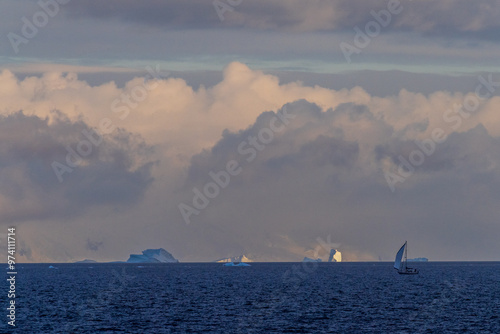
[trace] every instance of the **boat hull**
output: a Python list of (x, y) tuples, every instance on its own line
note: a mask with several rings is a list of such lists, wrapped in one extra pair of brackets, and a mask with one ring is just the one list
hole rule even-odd
[(407, 268), (407, 270), (398, 270), (398, 274), (409, 275), (414, 275), (419, 273), (420, 272), (416, 269), (411, 268)]

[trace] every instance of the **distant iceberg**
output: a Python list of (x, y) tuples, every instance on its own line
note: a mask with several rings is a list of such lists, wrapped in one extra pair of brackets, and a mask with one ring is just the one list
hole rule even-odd
[(148, 249), (143, 251), (142, 254), (131, 254), (126, 263), (176, 263), (180, 262), (176, 259), (168, 252), (162, 248), (158, 249)]
[(301, 261), (304, 262), (321, 262), (323, 261), (319, 258), (317, 259), (313, 259), (308, 257), (303, 257), (305, 258)]
[(420, 257), (421, 258), (407, 259), (408, 262), (428, 262), (428, 258)]
[(342, 261), (342, 257), (341, 252), (335, 249), (331, 249), (330, 254), (328, 261), (329, 262), (340, 262)]
[(88, 263), (97, 263), (97, 261), (88, 259), (84, 259), (84, 260), (74, 262), (77, 263), (83, 264)]
[(236, 264), (233, 262), (227, 262), (229, 263), (224, 263), (223, 266), (239, 266), (244, 267), (242, 266), (246, 267), (251, 266), (250, 264), (242, 262)]
[(244, 255), (240, 255), (240, 256), (231, 257), (227, 258), (224, 258), (214, 261), (220, 263), (241, 262), (253, 262), (253, 261)]
[(51, 269), (58, 269), (58, 268), (51, 265), (50, 264), (48, 268)]

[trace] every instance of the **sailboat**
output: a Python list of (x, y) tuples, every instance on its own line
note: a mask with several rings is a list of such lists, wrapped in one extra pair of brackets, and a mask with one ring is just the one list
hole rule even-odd
[[(410, 275), (419, 273), (418, 269), (414, 268), (409, 268), (407, 265), (407, 240), (399, 250), (396, 255), (394, 266), (395, 269), (397, 269), (399, 274), (406, 274)], [(403, 258), (404, 255), (404, 260)]]

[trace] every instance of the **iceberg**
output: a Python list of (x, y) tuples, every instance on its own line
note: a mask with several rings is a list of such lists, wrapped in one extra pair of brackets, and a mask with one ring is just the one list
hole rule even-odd
[(131, 254), (126, 263), (176, 263), (180, 262), (176, 259), (168, 252), (162, 248), (158, 249), (148, 249), (143, 251), (142, 254)]
[(231, 266), (229, 267), (237, 266), (246, 267), (251, 266), (250, 264), (242, 262), (236, 264), (233, 262), (227, 262), (229, 263), (224, 263), (223, 266)]
[(321, 262), (323, 261), (319, 258), (317, 259), (313, 259), (308, 257), (303, 257), (305, 258), (301, 261), (304, 262)]
[(52, 269), (58, 269), (58, 268), (51, 265), (47, 268)]
[(214, 261), (220, 263), (241, 262), (253, 262), (253, 261), (244, 255), (240, 255), (240, 256), (231, 257), (227, 258), (224, 258)]
[(73, 262), (76, 263), (84, 264), (87, 263), (98, 263), (97, 261), (88, 259), (84, 259), (84, 260)]
[(331, 249), (330, 254), (328, 261), (329, 262), (341, 262), (342, 260), (341, 252), (335, 249)]
[(428, 259), (423, 257), (419, 258), (407, 259), (408, 262), (428, 262)]

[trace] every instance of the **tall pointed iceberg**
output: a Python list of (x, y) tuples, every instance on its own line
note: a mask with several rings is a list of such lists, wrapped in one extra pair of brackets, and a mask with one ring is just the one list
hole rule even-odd
[(328, 262), (341, 262), (342, 260), (341, 252), (335, 249), (331, 249), (329, 257)]

